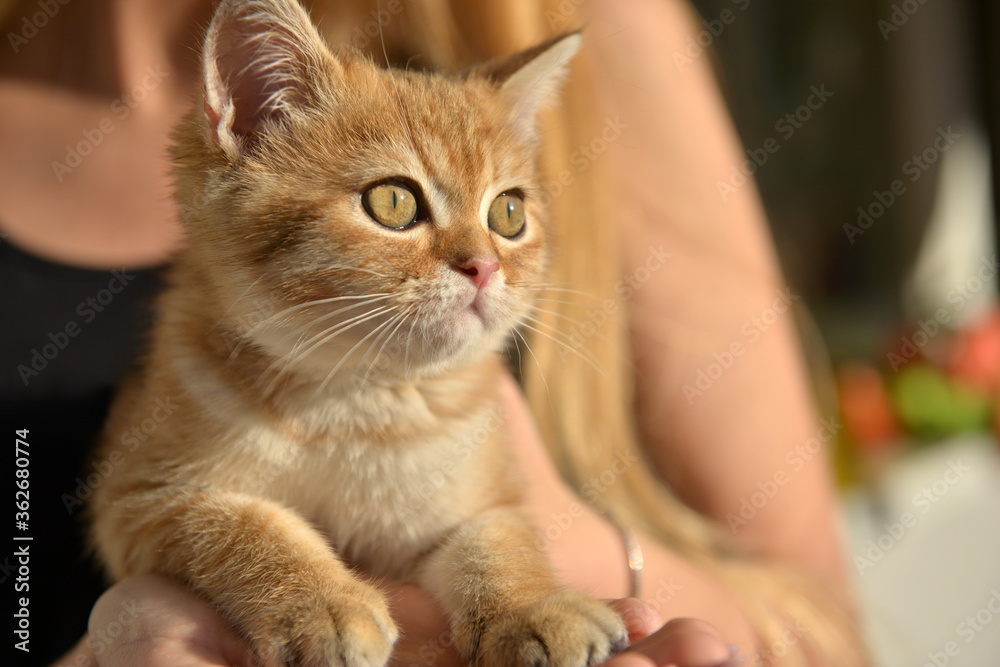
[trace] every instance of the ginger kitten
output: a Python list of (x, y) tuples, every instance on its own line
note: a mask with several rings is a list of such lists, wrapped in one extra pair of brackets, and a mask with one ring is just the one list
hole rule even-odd
[[(93, 542), (113, 579), (151, 572), (172, 576), (215, 604), (269, 664), (287, 662), (307, 667), (385, 665), (398, 634), (381, 592), (353, 575), (352, 568), (420, 585), (436, 597), (449, 616), (459, 650), (476, 665), (595, 665), (624, 643), (623, 622), (606, 606), (557, 582), (522, 511), (497, 416), (498, 348), (529, 309), (546, 261), (545, 213), (538, 204), (535, 113), (554, 95), (581, 40), (574, 34), (457, 76), (385, 70), (352, 51), (331, 53), (296, 0), (222, 0), (203, 47), (205, 96), (179, 129), (175, 153), (179, 203), (189, 239), (160, 301), (146, 365), (119, 392), (98, 457), (107, 458), (118, 449), (124, 461), (98, 492), (90, 509)], [(137, 447), (123, 448), (119, 437), (151, 415), (164, 398), (178, 407)]]

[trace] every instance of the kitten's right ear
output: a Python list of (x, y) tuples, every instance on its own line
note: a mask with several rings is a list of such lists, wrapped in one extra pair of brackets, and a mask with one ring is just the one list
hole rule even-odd
[(569, 63), (581, 47), (582, 39), (580, 32), (575, 32), (558, 36), (535, 47), (501, 60), (482, 65), (473, 71), (495, 83), (498, 87), (500, 95), (512, 110), (511, 125), (526, 141), (537, 140), (537, 115), (540, 109), (555, 98), (568, 75)]
[(203, 52), (206, 116), (215, 142), (230, 159), (235, 159), (255, 145), (269, 121), (280, 123), (298, 108), (309, 103), (315, 94), (316, 74), (325, 68), (338, 66), (298, 0), (221, 0), (207, 33)]

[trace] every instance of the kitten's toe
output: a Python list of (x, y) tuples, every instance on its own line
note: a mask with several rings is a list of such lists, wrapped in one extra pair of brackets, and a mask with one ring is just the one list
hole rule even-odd
[(266, 663), (270, 664), (269, 656), (279, 652), (283, 661), (295, 667), (382, 667), (387, 663), (398, 635), (398, 630), (389, 613), (388, 607), (382, 595), (372, 587), (360, 583), (343, 591), (326, 595), (320, 602), (294, 606), (277, 635), (257, 644)]
[(515, 610), (504, 618), (494, 619), (483, 631), (479, 642), (476, 664), (491, 667), (587, 667), (600, 664), (625, 643), (626, 635), (623, 622), (610, 608), (588, 596), (573, 592), (567, 592)]

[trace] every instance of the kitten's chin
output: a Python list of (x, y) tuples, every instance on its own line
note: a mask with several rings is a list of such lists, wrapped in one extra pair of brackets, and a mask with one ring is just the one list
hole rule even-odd
[(444, 326), (451, 329), (454, 336), (459, 339), (466, 338), (472, 340), (482, 337), (487, 334), (491, 322), (478, 304), (474, 304), (458, 311)]
[(435, 322), (427, 322), (417, 328), (406, 344), (409, 346), (410, 374), (423, 375), (434, 374), (480, 358), (485, 354), (494, 353), (500, 349), (513, 324), (491, 312), (486, 308), (470, 306), (455, 311)]
[(492, 332), (495, 325), (480, 312), (470, 307), (459, 311), (436, 325), (430, 325), (424, 335), (429, 342), (428, 347), (433, 347), (435, 356), (443, 363), (451, 359), (461, 362), (470, 354), (475, 355), (492, 347), (491, 342), (494, 337)]

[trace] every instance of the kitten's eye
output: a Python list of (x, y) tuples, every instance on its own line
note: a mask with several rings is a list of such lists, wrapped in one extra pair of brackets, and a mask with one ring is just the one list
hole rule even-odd
[(488, 215), (488, 224), (491, 229), (502, 236), (510, 238), (519, 235), (525, 224), (525, 218), (524, 201), (520, 196), (514, 193), (504, 193), (497, 197), (491, 205)]
[(362, 202), (366, 210), (371, 217), (382, 225), (394, 229), (401, 229), (411, 224), (416, 220), (418, 213), (418, 205), (416, 196), (411, 190), (401, 185), (391, 184), (384, 184), (373, 187), (362, 194)]

